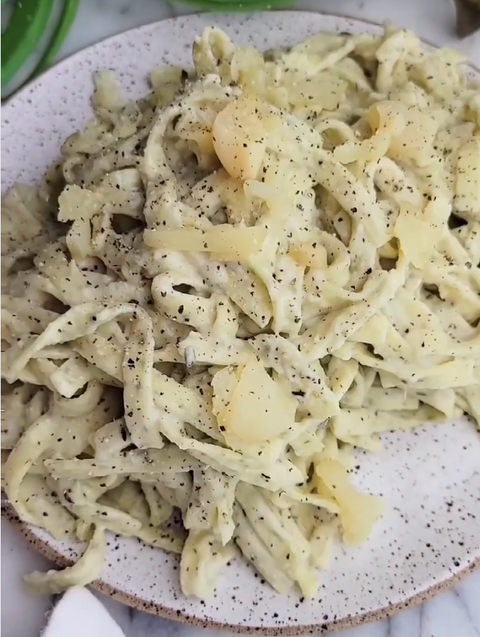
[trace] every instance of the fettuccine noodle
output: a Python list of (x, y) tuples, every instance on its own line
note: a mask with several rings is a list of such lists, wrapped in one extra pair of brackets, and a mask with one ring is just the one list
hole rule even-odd
[(480, 422), (480, 87), (465, 76), (461, 55), (448, 49), (425, 51), (414, 33), (387, 28), (382, 36), (317, 35), (290, 50), (262, 54), (252, 48), (236, 47), (222, 31), (208, 28), (193, 45), (194, 72), (168, 68), (152, 72), (153, 95), (137, 103), (124, 102), (112, 72), (98, 73), (94, 98), (95, 120), (64, 143), (60, 162), (39, 188), (16, 185), (3, 198), (2, 250), (3, 256), (2, 338), (4, 391), (2, 415), (3, 486), (21, 520), (47, 529), (56, 539), (75, 538), (88, 543), (83, 557), (70, 569), (29, 576), (33, 587), (53, 592), (100, 578), (108, 531), (181, 554), (180, 582), (185, 595), (211, 596), (223, 566), (239, 552), (282, 594), (296, 584), (305, 596), (316, 594), (319, 568), (327, 568), (329, 552), (338, 530), (346, 544), (365, 542), (383, 511), (380, 498), (356, 491), (348, 478), (355, 447), (378, 452), (380, 433), (454, 419), (464, 414)]

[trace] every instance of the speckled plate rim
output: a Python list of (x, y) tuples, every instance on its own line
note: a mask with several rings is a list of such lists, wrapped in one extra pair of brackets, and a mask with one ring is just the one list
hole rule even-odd
[[(467, 565), (455, 573), (419, 592), (408, 596), (400, 602), (395, 602), (374, 610), (347, 615), (339, 619), (310, 624), (268, 627), (254, 626), (246, 626), (196, 617), (181, 610), (175, 610), (152, 601), (147, 601), (100, 580), (90, 583), (92, 588), (134, 609), (188, 625), (222, 631), (229, 631), (239, 634), (254, 634), (270, 636), (281, 635), (298, 635), (321, 634), (345, 629), (385, 619), (399, 612), (419, 605), (452, 587), (480, 567), (480, 554)], [(56, 565), (62, 568), (71, 566), (74, 562), (63, 555), (49, 544), (37, 536), (30, 525), (21, 521), (11, 505), (6, 501), (2, 489), (2, 499), (1, 516), (11, 523), (22, 535), (34, 549)], [(41, 83), (51, 70), (82, 57), (86, 50), (97, 46), (98, 42), (65, 58), (58, 64), (24, 85), (5, 100), (4, 105), (14, 102), (17, 96)], [(293, 20), (298, 16), (310, 13), (316, 18), (334, 18), (372, 27), (381, 28), (381, 24), (369, 20), (331, 13), (323, 13), (308, 11), (275, 11), (275, 14), (291, 15)], [(140, 26), (105, 39), (101, 43), (114, 42), (130, 34), (136, 34), (145, 29), (149, 29), (160, 23), (188, 19), (186, 15)], [(475, 74), (480, 74), (480, 68), (468, 60), (468, 66)], [(436, 44), (422, 38), (422, 42), (432, 48), (438, 48)], [(233, 19), (241, 19), (251, 14), (227, 16)], [(218, 15), (225, 18), (225, 14), (211, 13), (212, 23)]]
[[(317, 624), (264, 628), (217, 622), (209, 619), (201, 619), (179, 610), (175, 611), (159, 604), (152, 602), (147, 602), (136, 596), (122, 591), (100, 579), (90, 584), (94, 589), (134, 609), (171, 620), (178, 621), (187, 625), (224, 631), (229, 631), (241, 634), (254, 634), (270, 636), (283, 635), (299, 635), (322, 634), (354, 627), (362, 624), (383, 620), (401, 611), (417, 606), (452, 587), (468, 575), (480, 568), (480, 556), (469, 565), (441, 582), (435, 584), (426, 590), (415, 594), (398, 603), (393, 603), (385, 607), (336, 620)], [(74, 563), (35, 535), (30, 526), (20, 520), (10, 504), (2, 504), (2, 516), (15, 526), (34, 549), (55, 564), (63, 568), (70, 566)]]

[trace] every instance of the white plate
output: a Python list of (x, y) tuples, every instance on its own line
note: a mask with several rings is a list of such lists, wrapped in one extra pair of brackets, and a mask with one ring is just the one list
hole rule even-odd
[[(279, 596), (242, 562), (236, 561), (226, 568), (215, 598), (207, 604), (183, 597), (179, 589), (177, 559), (132, 539), (110, 537), (108, 559), (99, 588), (136, 608), (202, 625), (219, 624), (237, 631), (286, 632), (315, 632), (380, 617), (434, 593), (480, 562), (480, 437), (472, 425), (466, 422), (420, 429), (412, 433), (385, 436), (385, 451), (377, 456), (360, 455), (356, 482), (368, 491), (385, 496), (388, 510), (369, 542), (358, 549), (337, 547), (330, 570), (323, 575), (319, 596), (310, 602), (297, 595)], [(21, 92), (2, 109), (2, 188), (16, 181), (35, 182), (58, 156), (62, 140), (85, 124), (91, 115), (92, 74), (96, 69), (111, 68), (117, 71), (124, 87), (132, 97), (146, 93), (147, 71), (164, 64), (190, 65), (192, 40), (206, 26), (215, 22), (239, 43), (254, 45), (262, 49), (291, 45), (320, 30), (378, 33), (380, 28), (360, 21), (308, 13), (281, 12), (250, 17), (189, 16), (142, 27), (100, 43), (64, 61)], [(21, 527), (36, 547), (59, 563), (77, 557), (82, 546), (54, 541), (45, 531)]]

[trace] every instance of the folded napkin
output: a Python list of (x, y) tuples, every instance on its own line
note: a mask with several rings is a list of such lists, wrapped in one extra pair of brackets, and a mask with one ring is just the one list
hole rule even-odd
[(41, 637), (126, 637), (118, 625), (111, 617), (100, 601), (85, 588), (81, 587), (73, 587), (67, 591), (56, 605), (50, 615), (48, 623)]

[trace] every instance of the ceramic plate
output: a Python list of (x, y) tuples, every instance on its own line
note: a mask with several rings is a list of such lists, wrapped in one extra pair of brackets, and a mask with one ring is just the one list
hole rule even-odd
[[(359, 455), (355, 482), (367, 491), (384, 496), (388, 511), (368, 543), (359, 548), (336, 547), (330, 570), (322, 575), (321, 591), (314, 600), (305, 600), (296, 593), (284, 597), (275, 593), (244, 562), (234, 561), (226, 569), (214, 599), (207, 603), (185, 598), (179, 590), (177, 559), (134, 540), (111, 536), (103, 580), (97, 584), (100, 589), (139, 609), (206, 626), (215, 624), (241, 632), (256, 630), (264, 633), (293, 632), (316, 632), (381, 617), (439, 590), (480, 561), (480, 437), (471, 423), (459, 422), (451, 425), (435, 426), (402, 435), (385, 435), (385, 450), (379, 455)], [(2, 110), (2, 184), (4, 188), (16, 181), (35, 182), (58, 156), (62, 140), (85, 124), (91, 115), (92, 74), (96, 69), (109, 68), (116, 70), (126, 91), (136, 98), (147, 91), (147, 71), (164, 64), (190, 65), (192, 40), (207, 26), (215, 22), (240, 44), (252, 44), (262, 49), (291, 45), (320, 30), (379, 33), (379, 27), (357, 21), (317, 14), (280, 12), (249, 17), (190, 16), (142, 27), (105, 41), (66, 60), (18, 94)], [(39, 529), (22, 527), (33, 545), (60, 564), (76, 558), (83, 546), (58, 542)]]

